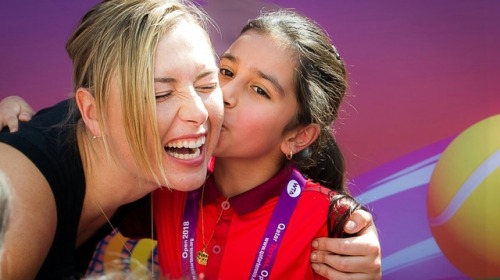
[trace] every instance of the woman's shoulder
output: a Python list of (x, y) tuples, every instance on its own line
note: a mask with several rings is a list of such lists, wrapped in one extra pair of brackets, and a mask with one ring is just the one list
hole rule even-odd
[(39, 185), (48, 185), (48, 184), (40, 170), (37, 167), (27, 155), (15, 147), (6, 143), (0, 142), (0, 169), (5, 173), (8, 180), (13, 185), (12, 189), (16, 187), (16, 182), (25, 183), (30, 185), (34, 188)]
[(35, 115), (31, 121), (19, 124), (19, 129), (16, 133), (11, 133), (4, 131), (0, 133), (0, 141), (8, 145), (17, 150), (33, 163), (46, 178), (50, 185), (72, 183), (70, 178), (80, 181), (82, 180), (82, 170), (80, 156), (77, 148), (74, 130), (74, 126), (61, 126), (69, 109), (69, 99), (50, 107), (42, 110)]
[[(17, 264), (13, 262), (8, 264), (9, 270), (15, 273), (8, 278), (17, 279), (25, 279), (34, 277), (34, 275), (25, 273), (31, 273), (38, 270), (49, 250), (51, 242), (46, 242), (54, 237), (56, 226), (56, 207), (54, 199), (47, 181), (39, 170), (26, 156), (16, 149), (6, 144), (0, 143), (0, 168), (6, 175), (12, 189), (13, 197), (12, 209), (16, 209), (16, 211), (12, 211), (11, 220), (17, 222), (8, 224), (8, 232), (15, 232), (23, 234), (7, 234), (4, 244), (4, 248), (7, 255), (14, 260), (23, 260)], [(31, 253), (27, 254), (25, 248), (29, 248)]]

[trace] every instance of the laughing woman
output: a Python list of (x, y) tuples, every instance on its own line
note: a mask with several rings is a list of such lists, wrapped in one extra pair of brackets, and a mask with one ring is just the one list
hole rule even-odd
[[(96, 245), (115, 225), (121, 214), (120, 207), (139, 199), (162, 186), (185, 191), (198, 188), (206, 177), (207, 164), (216, 144), (222, 120), (222, 97), (217, 78), (217, 67), (210, 40), (203, 27), (205, 16), (196, 7), (177, 1), (130, 0), (111, 0), (100, 3), (86, 14), (67, 43), (66, 49), (73, 62), (74, 95), (69, 109), (59, 105), (50, 110), (42, 111), (16, 133), (0, 133), (0, 167), (9, 177), (15, 198), (8, 231), (5, 238), (1, 279), (79, 279), (85, 271)], [(60, 122), (61, 116), (65, 116), (65, 122)]]

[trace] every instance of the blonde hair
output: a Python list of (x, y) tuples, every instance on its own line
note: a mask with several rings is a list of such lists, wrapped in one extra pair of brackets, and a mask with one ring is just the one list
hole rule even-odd
[[(110, 83), (115, 77), (119, 88), (126, 137), (139, 171), (151, 175), (158, 183), (167, 181), (162, 158), (163, 150), (157, 126), (156, 103), (154, 91), (154, 66), (156, 49), (160, 37), (171, 30), (181, 21), (187, 21), (199, 24), (204, 30), (211, 21), (205, 13), (191, 2), (179, 0), (108, 0), (100, 3), (88, 12), (66, 44), (66, 49), (73, 62), (73, 78), (75, 91), (79, 88), (87, 88), (94, 96), (99, 117), (101, 131), (105, 130), (106, 108)], [(80, 140), (84, 132), (82, 119), (77, 126), (77, 133)], [(104, 145), (109, 156), (109, 144), (103, 136)], [(148, 147), (154, 153), (148, 154)], [(73, 111), (76, 111), (73, 99)], [(159, 177), (155, 171), (160, 170)], [(116, 160), (116, 155), (111, 157)], [(152, 147), (149, 143), (155, 143)]]

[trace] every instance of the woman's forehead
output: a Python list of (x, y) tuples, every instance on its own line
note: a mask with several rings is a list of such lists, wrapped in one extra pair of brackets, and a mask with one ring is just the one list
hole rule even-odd
[(183, 21), (178, 24), (169, 32), (160, 38), (157, 49), (155, 59), (155, 76), (167, 73), (170, 75), (181, 72), (188, 72), (195, 75), (208, 69), (215, 70), (217, 66), (215, 57), (212, 46), (208, 38), (206, 31), (197, 24), (187, 21)]

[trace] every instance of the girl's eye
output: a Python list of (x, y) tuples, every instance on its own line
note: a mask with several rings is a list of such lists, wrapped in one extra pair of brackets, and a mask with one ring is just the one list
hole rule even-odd
[(252, 89), (258, 94), (267, 98), (269, 98), (269, 96), (265, 90), (258, 86), (251, 86)]
[(220, 71), (219, 71), (221, 75), (229, 77), (233, 77), (234, 75), (230, 70), (223, 68), (221, 68)]
[(156, 93), (155, 98), (156, 98), (156, 102), (161, 102), (167, 99), (171, 94), (171, 92), (162, 92), (160, 93)]

